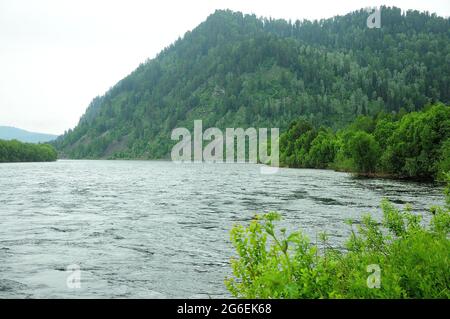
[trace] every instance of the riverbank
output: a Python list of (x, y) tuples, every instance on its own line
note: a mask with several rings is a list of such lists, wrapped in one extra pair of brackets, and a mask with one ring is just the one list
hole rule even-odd
[(418, 180), (443, 180), (445, 173), (450, 170), (450, 107), (442, 104), (437, 104), (432, 106), (428, 106), (421, 111), (402, 114), (394, 114), (380, 113), (375, 117), (361, 116), (344, 128), (337, 131), (322, 127), (316, 128), (310, 123), (302, 119), (295, 121), (285, 133), (280, 136), (280, 162), (290, 167), (301, 167), (330, 168), (340, 171), (351, 172), (362, 176), (371, 177)]
[(52, 162), (57, 160), (57, 152), (51, 145), (47, 144), (43, 144), (25, 143), (14, 140), (8, 141), (4, 140), (0, 140), (0, 163), (30, 162)]
[(289, 232), (278, 228), (275, 224), (282, 220), (281, 215), (273, 212), (254, 217), (249, 226), (237, 225), (231, 230), (231, 240), (236, 250), (237, 256), (230, 261), (234, 277), (228, 277), (225, 282), (230, 292), (237, 298), (258, 299), (284, 298), (289, 299), (332, 299), (353, 298), (410, 299), (438, 299), (450, 297), (450, 288), (448, 284), (450, 279), (448, 253), (450, 249), (450, 240), (448, 236), (450, 229), (450, 184), (445, 191), (447, 205), (441, 207), (433, 206), (431, 218), (424, 224), (425, 217), (431, 215), (429, 211), (419, 215), (411, 211), (411, 207), (400, 210), (388, 201), (384, 199), (381, 204), (383, 215), (381, 222), (369, 215), (364, 215), (356, 220), (349, 220), (348, 225), (352, 230), (346, 242), (344, 251), (329, 244), (328, 234), (324, 230), (320, 238), (320, 244), (311, 242), (300, 230)]

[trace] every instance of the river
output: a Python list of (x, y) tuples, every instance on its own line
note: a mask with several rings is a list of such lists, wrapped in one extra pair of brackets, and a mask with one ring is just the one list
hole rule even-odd
[[(376, 179), (357, 179), (348, 174), (324, 170), (284, 169), (273, 175), (262, 175), (258, 165), (246, 164), (179, 164), (161, 161), (77, 161), (62, 160), (52, 163), (26, 163), (0, 164), (0, 298), (208, 298), (229, 297), (222, 280), (230, 274), (229, 259), (235, 253), (229, 239), (229, 231), (234, 223), (247, 223), (256, 212), (279, 211), (285, 219), (283, 224), (290, 229), (302, 229), (314, 243), (317, 233), (326, 231), (334, 245), (340, 245), (349, 233), (345, 219), (360, 217), (363, 213), (370, 212), (380, 219), (379, 203), (384, 196), (400, 206), (409, 203), (418, 211), (435, 204), (443, 204), (442, 189), (432, 184)], [(67, 277), (76, 274), (66, 270), (69, 265), (79, 266), (80, 286), (67, 285)]]

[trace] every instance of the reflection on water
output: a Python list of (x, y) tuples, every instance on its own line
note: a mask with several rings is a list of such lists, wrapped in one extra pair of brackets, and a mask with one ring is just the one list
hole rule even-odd
[[(383, 196), (398, 204), (411, 203), (418, 211), (433, 204), (442, 204), (441, 188), (428, 184), (371, 179), (355, 179), (348, 174), (329, 171), (284, 169), (273, 175), (261, 175), (257, 165), (233, 164), (179, 164), (155, 161), (59, 161), (55, 163), (0, 164), (0, 297), (43, 297), (47, 298), (110, 297), (158, 298), (173, 297), (228, 297), (222, 280), (230, 274), (229, 259), (234, 254), (229, 239), (229, 231), (234, 223), (249, 221), (256, 212), (278, 211), (283, 214), (287, 229), (301, 228), (314, 241), (317, 232), (327, 231), (335, 245), (342, 243), (348, 233), (344, 221), (349, 218), (358, 218), (362, 213), (371, 212), (380, 217), (378, 206)], [(81, 289), (68, 289), (66, 283), (67, 275), (66, 266), (75, 264), (81, 266)]]

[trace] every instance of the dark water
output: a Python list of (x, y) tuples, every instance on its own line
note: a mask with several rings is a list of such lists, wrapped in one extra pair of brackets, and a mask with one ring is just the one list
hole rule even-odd
[[(441, 189), (429, 184), (381, 180), (356, 179), (347, 174), (329, 171), (284, 169), (273, 175), (261, 175), (257, 165), (233, 164), (176, 164), (169, 162), (131, 161), (59, 161), (55, 163), (0, 164), (0, 297), (66, 298), (115, 297), (154, 298), (187, 297), (228, 297), (222, 279), (230, 274), (229, 259), (234, 253), (229, 240), (229, 230), (235, 222), (245, 223), (257, 212), (278, 211), (284, 215), (287, 228), (302, 228), (314, 242), (316, 233), (326, 230), (335, 244), (341, 243), (346, 237), (348, 228), (343, 221), (349, 218), (358, 218), (362, 213), (371, 212), (380, 217), (378, 206), (383, 196), (400, 205), (410, 202), (418, 211), (433, 204), (442, 204)], [(65, 282), (69, 274), (65, 269), (73, 263), (81, 267), (81, 289), (69, 288)]]

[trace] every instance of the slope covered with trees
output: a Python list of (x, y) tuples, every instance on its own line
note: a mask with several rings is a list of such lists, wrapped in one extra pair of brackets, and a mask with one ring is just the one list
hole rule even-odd
[(394, 113), (420, 110), (424, 105), (437, 102), (450, 103), (450, 19), (415, 11), (402, 13), (400, 9), (382, 7), (382, 25), (381, 29), (369, 29), (366, 25), (368, 13), (363, 10), (321, 21), (287, 21), (261, 18), (230, 11), (218, 11), (192, 31), (161, 52), (157, 57), (144, 63), (105, 94), (94, 99), (76, 127), (59, 138), (54, 144), (63, 156), (75, 158), (159, 158), (167, 156), (173, 143), (170, 139), (171, 130), (176, 127), (192, 128), (194, 119), (202, 119), (205, 127), (279, 127), (283, 132), (293, 120), (301, 117), (316, 126), (324, 125), (336, 130), (348, 124), (360, 115), (374, 115), (382, 111)]
[(55, 149), (49, 144), (45, 144), (23, 143), (16, 140), (8, 141), (0, 140), (0, 163), (11, 162), (39, 162), (56, 161), (57, 157), (57, 153)]

